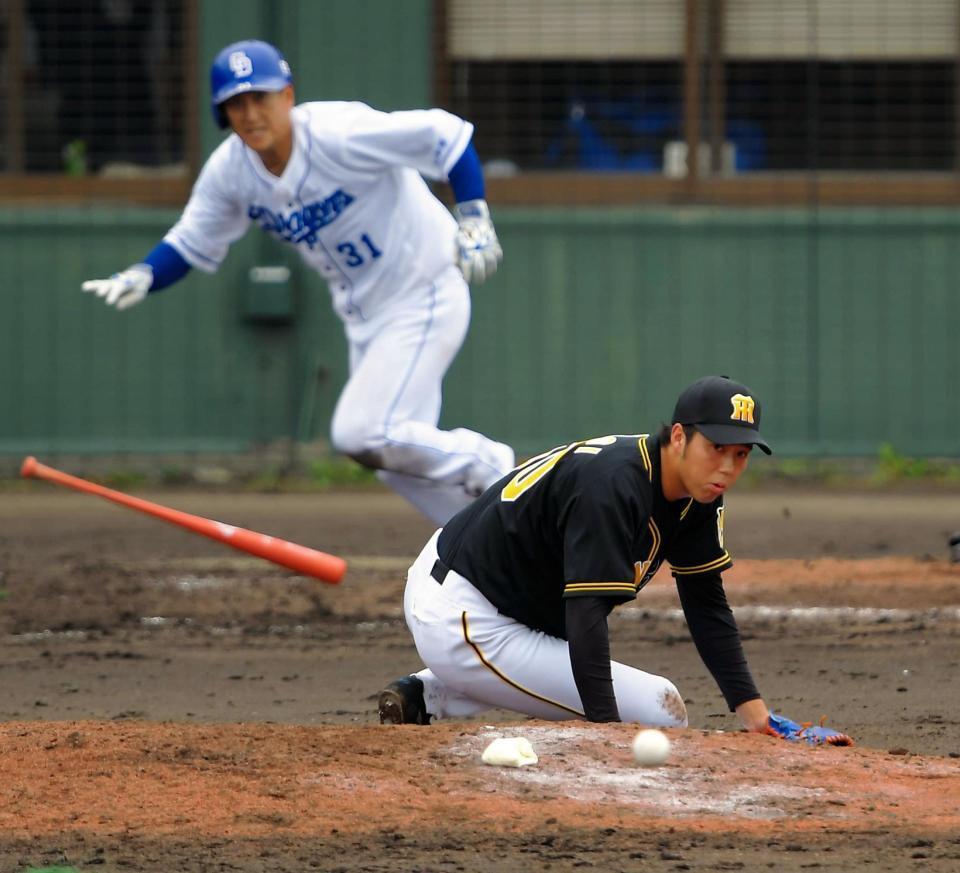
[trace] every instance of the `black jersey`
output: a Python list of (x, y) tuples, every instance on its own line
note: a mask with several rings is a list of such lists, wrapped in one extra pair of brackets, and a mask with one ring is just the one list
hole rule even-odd
[(616, 605), (633, 599), (666, 559), (676, 577), (718, 573), (733, 563), (723, 545), (723, 497), (704, 505), (687, 498), (671, 503), (664, 498), (660, 481), (660, 448), (658, 438), (644, 435), (602, 437), (559, 447), (534, 458), (507, 475), (449, 521), (440, 534), (437, 552), (444, 563), (468, 579), (500, 612), (532, 628), (566, 639), (563, 599), (581, 596), (609, 597)]

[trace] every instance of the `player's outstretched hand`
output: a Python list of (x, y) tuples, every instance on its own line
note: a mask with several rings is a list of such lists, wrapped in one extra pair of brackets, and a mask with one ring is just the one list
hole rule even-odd
[(145, 299), (153, 282), (153, 271), (148, 265), (137, 264), (106, 279), (85, 281), (82, 285), (83, 292), (91, 292), (104, 299), (106, 304), (115, 306), (119, 310), (124, 310), (133, 306)]
[(770, 712), (766, 733), (792, 742), (803, 741), (813, 745), (826, 744), (838, 746), (853, 746), (853, 741), (848, 735), (827, 727), (810, 723), (797, 723), (786, 717)]
[(497, 237), (486, 201), (481, 198), (456, 204), (453, 211), (459, 225), (456, 241), (456, 253), (458, 266), (468, 283), (481, 284), (495, 272), (502, 257), (502, 250)]

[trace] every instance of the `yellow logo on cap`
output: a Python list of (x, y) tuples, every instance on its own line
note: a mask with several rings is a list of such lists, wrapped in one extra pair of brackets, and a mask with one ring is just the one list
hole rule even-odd
[(754, 414), (755, 402), (752, 397), (737, 393), (730, 398), (733, 407), (732, 420), (746, 422), (752, 424), (754, 423)]

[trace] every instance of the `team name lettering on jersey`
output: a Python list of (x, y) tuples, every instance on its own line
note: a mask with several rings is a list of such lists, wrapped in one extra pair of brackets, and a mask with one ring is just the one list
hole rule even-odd
[(326, 199), (310, 204), (289, 213), (276, 212), (257, 204), (251, 204), (248, 211), (249, 219), (257, 222), (264, 231), (274, 234), (284, 241), (296, 244), (304, 243), (311, 249), (317, 244), (317, 232), (337, 219), (349, 205), (355, 201), (355, 196), (339, 189)]
[(752, 397), (737, 393), (730, 398), (733, 407), (732, 420), (754, 423), (754, 414), (755, 402)]

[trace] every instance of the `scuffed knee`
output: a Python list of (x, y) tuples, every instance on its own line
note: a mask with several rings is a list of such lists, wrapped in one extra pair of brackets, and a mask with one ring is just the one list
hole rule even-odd
[(640, 723), (650, 727), (668, 728), (675, 727), (687, 727), (688, 717), (684, 701), (676, 686), (665, 677), (648, 674), (639, 674), (644, 678), (632, 685), (628, 681), (616, 690), (621, 717), (624, 721)]
[(671, 683), (667, 682), (660, 693), (658, 703), (668, 719), (672, 720), (672, 726), (681, 727), (687, 727), (688, 719), (685, 704), (677, 688)]

